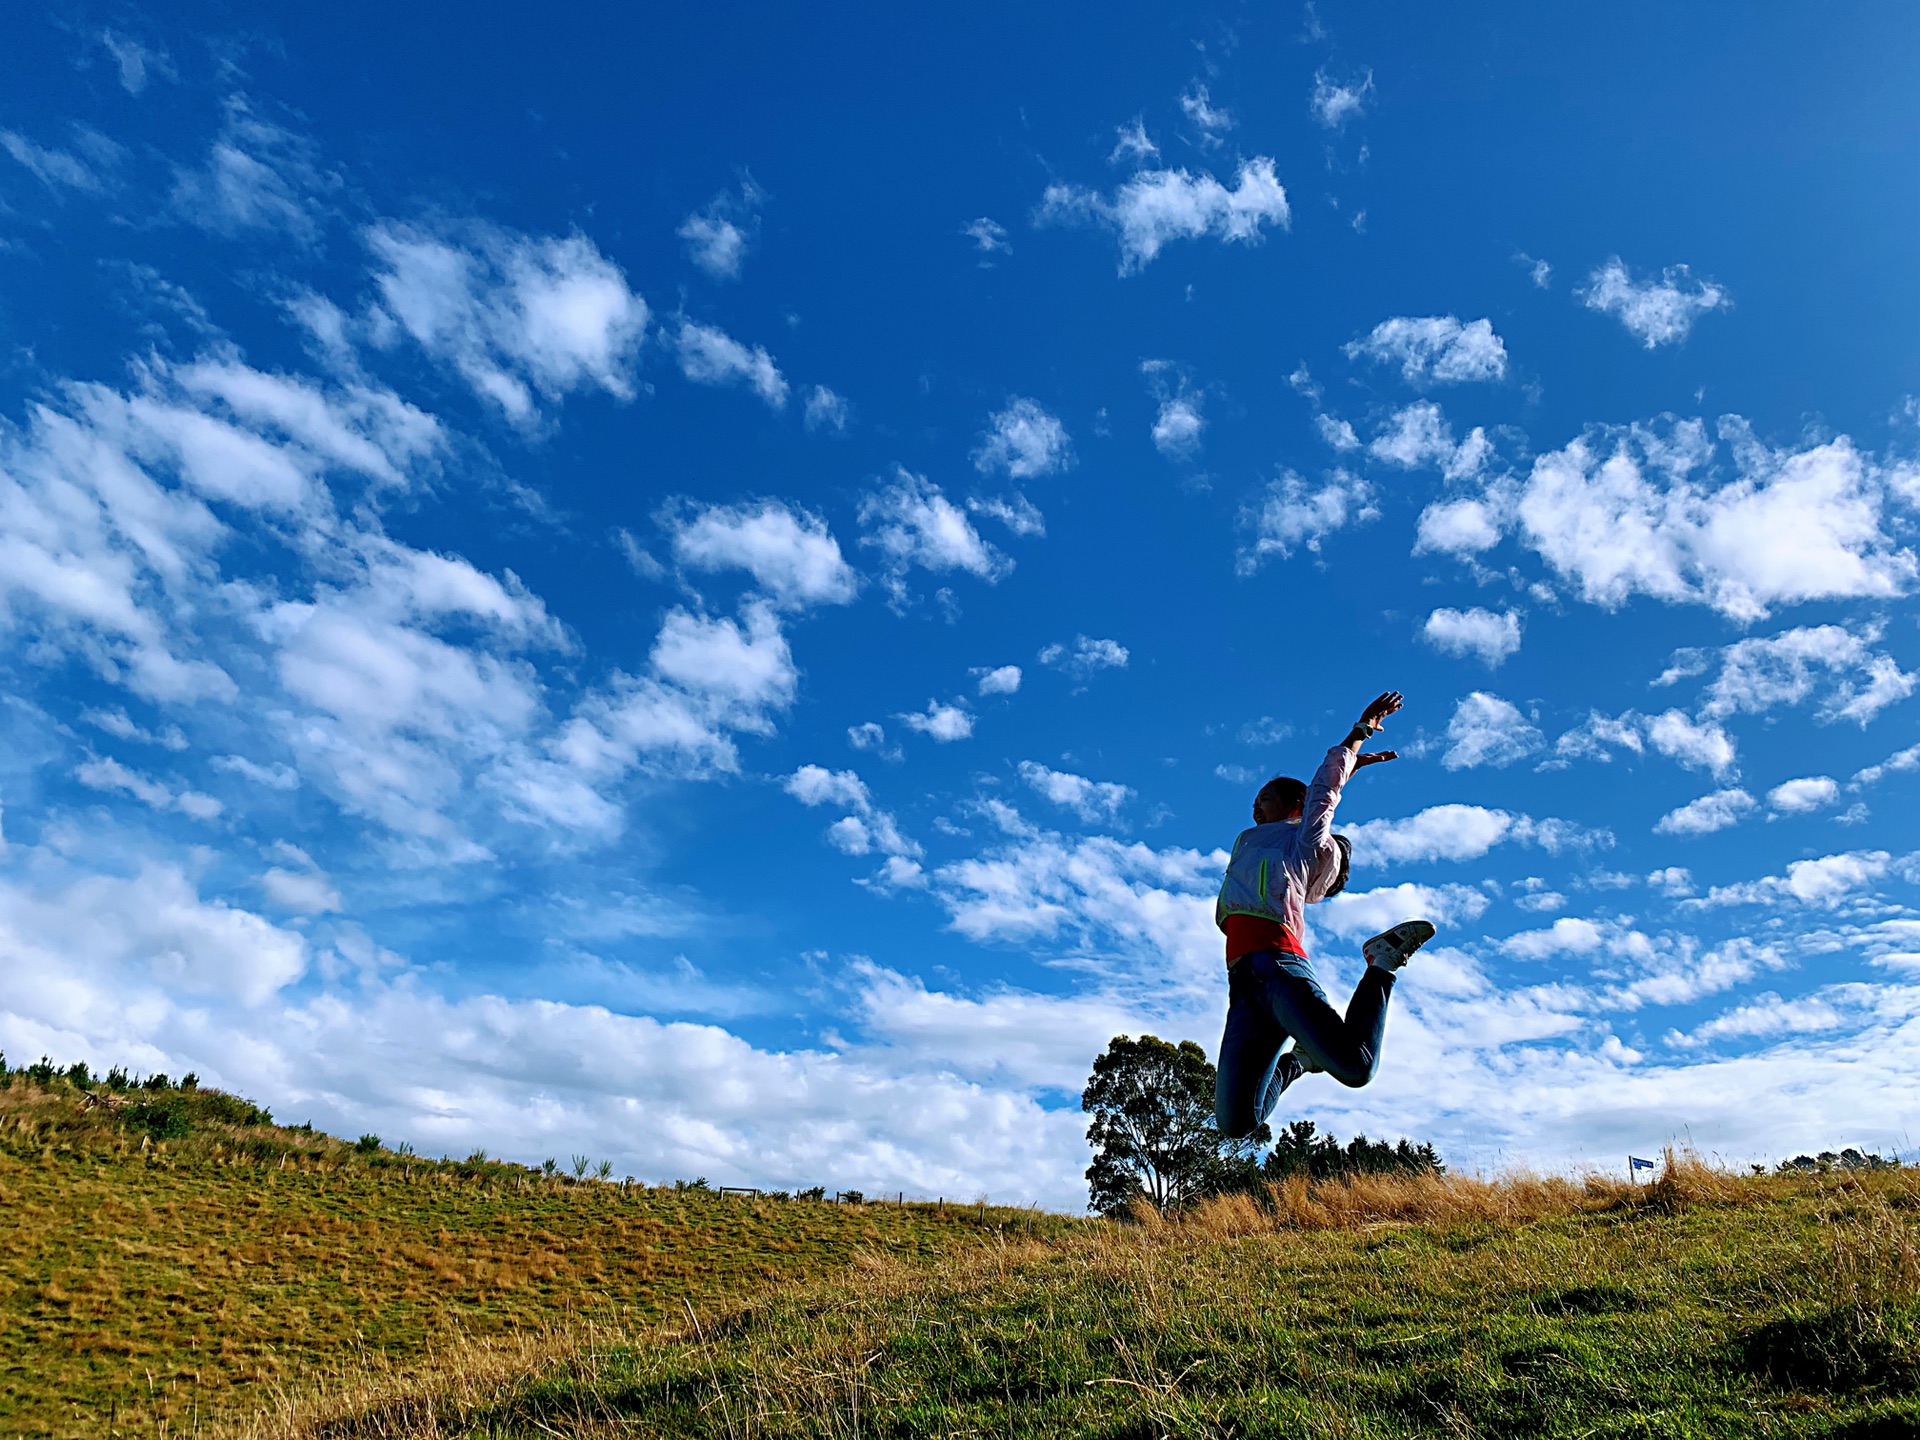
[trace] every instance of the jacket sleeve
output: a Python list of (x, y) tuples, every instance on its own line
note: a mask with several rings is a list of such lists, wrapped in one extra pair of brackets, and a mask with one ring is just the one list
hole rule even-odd
[(1355, 754), (1343, 744), (1330, 749), (1309, 786), (1304, 806), (1300, 842), (1309, 862), (1331, 846), (1333, 816), (1345, 783), (1352, 773), (1355, 763)]

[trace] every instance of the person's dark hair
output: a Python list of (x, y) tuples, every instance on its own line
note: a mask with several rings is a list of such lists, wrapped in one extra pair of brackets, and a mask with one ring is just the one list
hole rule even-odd
[(1258, 824), (1258, 812), (1263, 810), (1270, 816), (1283, 817), (1304, 803), (1307, 788), (1304, 782), (1289, 776), (1276, 776), (1265, 784), (1255, 797), (1254, 807)]

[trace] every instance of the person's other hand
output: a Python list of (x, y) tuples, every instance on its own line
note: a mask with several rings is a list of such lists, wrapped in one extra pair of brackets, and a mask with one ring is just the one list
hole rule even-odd
[(1361, 753), (1356, 758), (1356, 768), (1397, 759), (1397, 752), (1389, 750), (1375, 753)]
[(1384, 718), (1400, 710), (1404, 702), (1404, 698), (1401, 692), (1391, 691), (1383, 694), (1370, 703), (1366, 708), (1361, 717), (1364, 722), (1377, 728), (1384, 722)]

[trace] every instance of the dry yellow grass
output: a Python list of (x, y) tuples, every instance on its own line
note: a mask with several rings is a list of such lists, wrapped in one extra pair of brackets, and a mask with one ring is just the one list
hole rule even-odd
[[(926, 1256), (976, 1240), (1004, 1217), (967, 1208), (840, 1206), (538, 1178), (517, 1167), (361, 1155), (333, 1137), (277, 1127), (198, 1122), (190, 1135), (158, 1143), (127, 1128), (124, 1109), (85, 1100), (70, 1088), (12, 1083), (0, 1097), (0, 1435), (75, 1437), (184, 1431), (250, 1408), (318, 1373), (393, 1380), (436, 1355), (490, 1353), (526, 1358), (601, 1316), (630, 1330), (675, 1313), (685, 1299), (706, 1307), (757, 1292), (776, 1279), (841, 1269), (862, 1251)], [(223, 1096), (193, 1102), (218, 1112)]]
[(1217, 1199), (1176, 1220), (1088, 1224), (1038, 1239), (1013, 1238), (924, 1262), (874, 1256), (836, 1280), (780, 1288), (722, 1315), (598, 1329), (587, 1342), (453, 1352), (426, 1384), (358, 1382), (290, 1402), (232, 1436), (382, 1437), (691, 1435), (720, 1437), (1261, 1435), (1352, 1439), (1396, 1435), (1885, 1436), (1920, 1433), (1920, 1268), (1915, 1263), (1920, 1180), (1912, 1171), (1821, 1177), (1735, 1177), (1675, 1155), (1656, 1184), (1636, 1188), (1605, 1180), (1418, 1178), (1278, 1185), (1266, 1197)]

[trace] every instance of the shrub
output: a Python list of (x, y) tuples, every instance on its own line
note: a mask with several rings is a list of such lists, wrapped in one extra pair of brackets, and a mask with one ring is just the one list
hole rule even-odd
[(590, 1157), (583, 1154), (576, 1154), (571, 1157), (572, 1165), (572, 1172), (575, 1178), (584, 1178), (587, 1173), (591, 1163)]
[(65, 1070), (65, 1077), (70, 1083), (79, 1088), (84, 1089), (90, 1088), (94, 1082), (88, 1066), (84, 1061), (76, 1061)]
[(192, 1121), (187, 1105), (177, 1098), (140, 1101), (128, 1108), (125, 1114), (125, 1122), (132, 1128), (144, 1131), (156, 1140), (181, 1138), (192, 1132)]
[(603, 1159), (597, 1166), (595, 1170), (596, 1177), (603, 1182), (609, 1180), (614, 1166), (610, 1160)]
[(857, 1205), (865, 1204), (865, 1197), (862, 1191), (855, 1190), (841, 1192), (839, 1198), (841, 1203)]
[(558, 1170), (558, 1161), (551, 1156), (542, 1162), (541, 1173), (548, 1178), (554, 1177)]
[(825, 1197), (825, 1188), (817, 1185), (796, 1192), (795, 1198), (802, 1200), (815, 1201), (823, 1201)]
[(109, 1089), (117, 1093), (122, 1093), (130, 1088), (131, 1082), (128, 1072), (122, 1067), (116, 1065), (109, 1070), (105, 1082)]
[(368, 1133), (360, 1135), (355, 1143), (354, 1148), (355, 1152), (362, 1155), (371, 1155), (377, 1153), (381, 1148), (380, 1138), (377, 1134)]
[(27, 1068), (25, 1073), (31, 1082), (39, 1086), (50, 1085), (58, 1073), (48, 1057), (43, 1055), (39, 1062)]
[(159, 1092), (168, 1090), (172, 1088), (172, 1082), (164, 1072), (156, 1072), (147, 1077), (143, 1084), (143, 1088), (151, 1092)]

